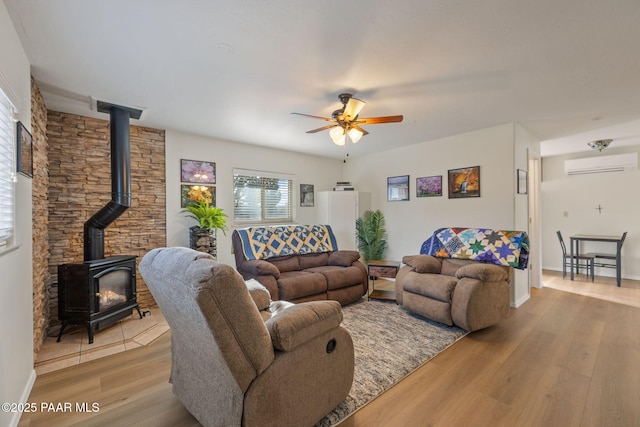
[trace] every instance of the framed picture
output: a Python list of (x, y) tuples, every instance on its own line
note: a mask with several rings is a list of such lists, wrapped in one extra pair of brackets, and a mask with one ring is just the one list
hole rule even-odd
[(387, 177), (387, 201), (409, 201), (409, 175), (403, 175), (405, 176)]
[(209, 185), (187, 185), (181, 184), (181, 207), (185, 208), (189, 202), (202, 200), (209, 201), (210, 199), (209, 206), (216, 206), (216, 190), (215, 186)]
[(300, 207), (314, 207), (314, 185), (308, 184), (300, 184)]
[(29, 177), (33, 177), (33, 146), (32, 135), (27, 130), (21, 122), (18, 122), (17, 127), (17, 172)]
[(216, 166), (215, 162), (199, 161), (182, 159), (180, 160), (181, 166), (181, 182), (208, 184), (216, 184)]
[(520, 194), (527, 194), (527, 185), (528, 187), (527, 178), (527, 171), (519, 169), (517, 169), (517, 193)]
[(437, 176), (433, 176), (416, 178), (416, 197), (429, 197), (442, 196), (442, 175)]
[(470, 167), (448, 170), (448, 196), (450, 199), (455, 198), (461, 198), (480, 197), (480, 166), (473, 166), (475, 167)]

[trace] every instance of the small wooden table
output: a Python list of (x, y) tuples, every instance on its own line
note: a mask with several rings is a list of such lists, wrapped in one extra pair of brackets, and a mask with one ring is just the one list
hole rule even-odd
[(371, 291), (367, 294), (368, 301), (370, 298), (381, 299), (386, 299), (395, 300), (395, 292), (393, 291), (375, 290), (375, 278), (395, 278), (400, 267), (400, 262), (396, 261), (373, 260), (369, 261), (367, 271), (368, 279), (371, 283)]

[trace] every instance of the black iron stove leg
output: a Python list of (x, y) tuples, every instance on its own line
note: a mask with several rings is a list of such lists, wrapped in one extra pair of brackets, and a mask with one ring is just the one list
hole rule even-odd
[(57, 342), (60, 342), (62, 334), (63, 334), (64, 330), (67, 325), (68, 324), (64, 321), (63, 320), (62, 325), (57, 338)]
[(140, 317), (141, 320), (143, 317), (143, 316), (139, 307), (139, 305), (136, 305), (135, 307)]

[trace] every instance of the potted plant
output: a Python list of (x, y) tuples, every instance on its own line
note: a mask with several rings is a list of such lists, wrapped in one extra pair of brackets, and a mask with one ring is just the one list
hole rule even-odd
[(370, 210), (365, 212), (361, 218), (356, 219), (356, 232), (358, 244), (358, 248), (362, 255), (365, 262), (367, 263), (372, 260), (383, 260), (387, 245), (385, 223), (384, 215), (380, 210), (372, 211)]
[(217, 256), (215, 231), (218, 229), (222, 230), (225, 235), (228, 228), (226, 224), (227, 216), (222, 209), (211, 205), (212, 201), (212, 195), (208, 187), (204, 186), (192, 186), (188, 193), (189, 201), (182, 212), (188, 217), (192, 218), (198, 221), (198, 225), (190, 227), (190, 247), (196, 250), (206, 252), (215, 257)]

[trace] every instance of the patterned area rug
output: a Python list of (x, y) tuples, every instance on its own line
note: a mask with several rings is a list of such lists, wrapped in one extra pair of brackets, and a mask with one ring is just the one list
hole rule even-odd
[(315, 426), (324, 427), (334, 426), (351, 414), (362, 407), (449, 346), (468, 333), (461, 328), (447, 326), (410, 313), (391, 301), (369, 300), (363, 299), (357, 302), (343, 307), (344, 320), (342, 325), (351, 333), (354, 342), (355, 356), (355, 369), (353, 385), (347, 398)]

